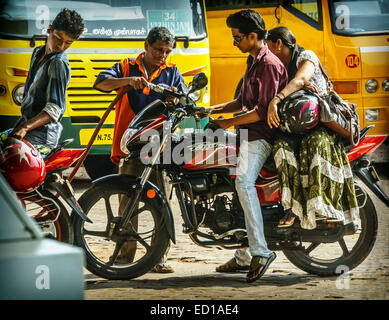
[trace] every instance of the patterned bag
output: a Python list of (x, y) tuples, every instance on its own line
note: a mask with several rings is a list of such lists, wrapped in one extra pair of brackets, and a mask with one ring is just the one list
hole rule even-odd
[(330, 89), (328, 95), (321, 99), (320, 118), (320, 122), (325, 126), (335, 132), (343, 138), (349, 139), (352, 146), (356, 146), (359, 142), (360, 136), (359, 119), (356, 110), (356, 105), (344, 100), (332, 89), (332, 85), (328, 77), (321, 64), (319, 64), (321, 71), (327, 82)]

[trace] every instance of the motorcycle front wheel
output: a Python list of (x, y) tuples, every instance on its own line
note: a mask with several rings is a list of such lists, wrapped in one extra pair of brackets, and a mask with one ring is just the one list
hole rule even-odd
[(358, 230), (352, 235), (346, 235), (339, 241), (335, 243), (303, 243), (303, 248), (296, 250), (283, 250), (284, 253), (288, 260), (300, 269), (309, 273), (321, 276), (335, 276), (354, 268), (364, 261), (371, 251), (374, 245), (376, 239), (378, 226), (378, 219), (374, 205), (370, 197), (367, 193), (361, 186), (355, 185), (355, 189), (359, 207), (359, 218), (357, 222), (359, 226)]
[(131, 187), (123, 183), (107, 183), (103, 185), (94, 185), (80, 197), (79, 203), (88, 217), (93, 223), (84, 222), (79, 216), (75, 216), (73, 221), (74, 237), (74, 243), (85, 250), (87, 269), (94, 274), (110, 280), (122, 280), (135, 278), (144, 274), (150, 270), (160, 261), (168, 246), (169, 238), (161, 211), (150, 203), (139, 201), (137, 208), (134, 213), (137, 217), (137, 226), (132, 225), (137, 233), (137, 237), (132, 237), (125, 243), (125, 247), (121, 249), (119, 256), (115, 261), (111, 260), (117, 244), (110, 235), (113, 225), (120, 220), (119, 209), (121, 197), (126, 196), (131, 200)]

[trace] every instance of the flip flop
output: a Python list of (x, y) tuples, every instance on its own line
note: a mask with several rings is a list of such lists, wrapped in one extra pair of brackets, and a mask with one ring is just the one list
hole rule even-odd
[(259, 256), (254, 256), (251, 261), (250, 270), (247, 275), (246, 278), (247, 283), (250, 283), (255, 281), (261, 277), (263, 276), (263, 275), (267, 270), (271, 263), (275, 260), (277, 256), (275, 252), (271, 252), (273, 253), (268, 258)]
[(292, 213), (286, 213), (284, 217), (280, 220), (279, 225), (276, 227), (281, 228), (285, 228), (293, 226), (294, 222), (295, 222), (296, 216)]
[(241, 266), (237, 263), (235, 258), (231, 258), (228, 262), (217, 267), (216, 268), (216, 272), (231, 273), (239, 272), (243, 271), (247, 271), (249, 270), (249, 266)]
[(158, 273), (173, 273), (174, 271), (174, 269), (169, 265), (165, 263), (161, 264), (158, 264), (151, 269), (151, 272)]

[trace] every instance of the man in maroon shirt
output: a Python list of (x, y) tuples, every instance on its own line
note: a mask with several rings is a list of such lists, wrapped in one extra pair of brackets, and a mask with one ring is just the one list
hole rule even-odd
[(211, 119), (210, 121), (215, 123), (224, 129), (233, 126), (239, 126), (240, 130), (247, 130), (248, 139), (241, 142), (236, 173), (236, 188), (245, 216), (245, 221), (249, 243), (249, 251), (242, 249), (236, 251), (233, 258), (225, 264), (218, 267), (215, 271), (222, 272), (228, 272), (240, 270), (250, 270), (246, 278), (247, 282), (253, 282), (264, 274), (272, 261), (276, 258), (276, 254), (268, 249), (264, 234), (263, 220), (260, 205), (255, 187), (255, 182), (262, 167), (272, 150), (273, 136), (274, 130), (269, 127), (266, 120), (268, 105), (272, 98), (287, 84), (287, 71), (282, 63), (268, 48), (264, 40), (267, 33), (264, 22), (260, 14), (250, 9), (246, 9), (230, 15), (227, 19), (227, 25), (231, 30), (234, 43), (243, 53), (249, 53), (246, 71), (244, 75), (242, 87), (238, 98), (232, 101), (211, 107), (211, 114), (230, 113), (244, 113), (233, 118), (227, 119)]

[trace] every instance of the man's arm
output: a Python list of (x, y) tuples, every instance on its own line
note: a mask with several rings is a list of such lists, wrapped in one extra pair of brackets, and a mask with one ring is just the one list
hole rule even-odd
[(148, 83), (146, 79), (143, 77), (125, 77), (121, 78), (108, 78), (100, 82), (94, 86), (97, 89), (102, 91), (109, 92), (118, 88), (129, 85), (135, 89), (136, 90), (138, 89), (143, 90), (143, 88), (148, 87)]
[(251, 110), (251, 111), (235, 117), (226, 119), (210, 119), (210, 122), (212, 122), (224, 129), (228, 128), (232, 126), (236, 126), (254, 123), (259, 121), (262, 120), (256, 111), (257, 110)]
[(19, 139), (23, 139), (28, 132), (33, 130), (48, 123), (48, 122), (53, 121), (49, 114), (44, 111), (41, 111), (38, 115), (24, 122), (20, 125), (18, 125), (19, 121), (15, 127), (9, 136)]
[(213, 106), (210, 107), (211, 111), (210, 115), (211, 114), (215, 114), (232, 113), (237, 113), (242, 111), (241, 106), (241, 102), (240, 104), (239, 100), (236, 99), (229, 102)]

